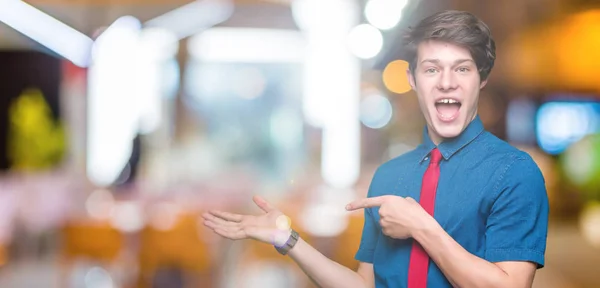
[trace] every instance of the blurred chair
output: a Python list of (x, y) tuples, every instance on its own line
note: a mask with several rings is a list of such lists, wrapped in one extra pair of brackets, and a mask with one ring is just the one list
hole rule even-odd
[(7, 264), (8, 260), (8, 254), (7, 247), (4, 243), (0, 243), (0, 268)]
[(166, 271), (170, 271), (170, 277), (182, 278), (184, 287), (213, 287), (214, 278), (212, 273), (211, 247), (201, 236), (201, 231), (198, 226), (198, 215), (194, 213), (181, 213), (170, 228), (164, 229), (158, 229), (148, 224), (141, 232), (139, 255), (139, 278), (138, 287), (152, 287), (160, 282), (159, 275), (165, 275)]
[(118, 261), (124, 245), (124, 237), (121, 232), (112, 226), (108, 222), (86, 221), (69, 221), (61, 228), (62, 247), (60, 255), (60, 287), (68, 287), (68, 280), (75, 262), (79, 260), (87, 260), (92, 261), (106, 267), (113, 265)]

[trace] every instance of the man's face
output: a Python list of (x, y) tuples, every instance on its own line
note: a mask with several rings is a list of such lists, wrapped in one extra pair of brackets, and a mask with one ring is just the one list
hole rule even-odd
[(430, 40), (421, 43), (418, 48), (416, 68), (413, 75), (407, 71), (410, 84), (417, 94), (420, 106), (427, 123), (430, 137), (434, 143), (438, 144), (446, 139), (458, 136), (476, 116), (480, 89), (485, 86), (486, 81), (480, 81), (480, 75), (470, 52), (465, 48), (450, 43)]

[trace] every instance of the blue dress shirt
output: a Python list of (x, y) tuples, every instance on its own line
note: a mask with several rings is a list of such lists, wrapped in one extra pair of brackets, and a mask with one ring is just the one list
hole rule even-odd
[[(469, 252), (490, 262), (509, 261), (528, 261), (536, 263), (539, 269), (544, 266), (549, 208), (544, 179), (537, 165), (527, 153), (519, 150), (485, 130), (478, 115), (458, 137), (442, 143), (438, 146), (443, 158), (440, 164), (440, 175), (436, 196), (434, 218), (453, 239)], [(375, 283), (377, 288), (385, 287), (396, 288), (406, 287), (410, 252), (413, 239), (393, 239), (383, 234), (379, 222), (379, 207), (364, 209), (365, 221), (360, 247), (354, 258), (374, 265)], [(423, 133), (423, 143), (413, 150), (383, 164), (377, 169), (369, 188), (368, 197), (391, 195), (413, 198), (419, 202), (422, 177), (428, 165), (429, 152), (436, 147), (429, 137), (426, 126)], [(429, 264), (428, 287), (452, 287), (432, 259)]]

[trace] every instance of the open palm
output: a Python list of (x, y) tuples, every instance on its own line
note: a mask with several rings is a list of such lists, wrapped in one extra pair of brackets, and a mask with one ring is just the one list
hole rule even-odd
[(257, 216), (251, 215), (243, 215), (220, 211), (212, 210), (203, 214), (204, 224), (215, 232), (223, 237), (234, 240), (253, 239), (263, 242), (280, 246), (284, 244), (287, 240), (290, 234), (289, 220), (282, 212), (275, 208), (262, 198), (256, 195), (253, 200), (258, 207), (265, 213)]

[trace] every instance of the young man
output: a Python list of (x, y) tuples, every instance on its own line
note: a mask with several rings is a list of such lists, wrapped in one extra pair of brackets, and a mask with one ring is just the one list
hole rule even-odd
[(412, 87), (416, 92), (420, 106), (427, 123), (423, 133), (423, 143), (414, 150), (381, 165), (374, 175), (367, 198), (348, 204), (347, 210), (364, 209), (365, 223), (360, 247), (355, 257), (361, 262), (358, 271), (352, 271), (328, 259), (305, 242), (285, 224), (289, 223), (281, 212), (257, 196), (253, 199), (266, 214), (259, 216), (238, 215), (215, 210), (205, 214), (205, 224), (219, 234), (230, 239), (251, 238), (274, 244), (282, 254), (289, 254), (320, 287), (512, 287), (531, 287), (536, 269), (544, 266), (549, 208), (544, 180), (538, 167), (529, 156), (485, 131), (477, 112), (479, 92), (485, 85), (495, 60), (495, 45), (487, 25), (469, 13), (457, 11), (445, 11), (426, 18), (408, 33), (405, 46), (411, 66), (407, 74)]

